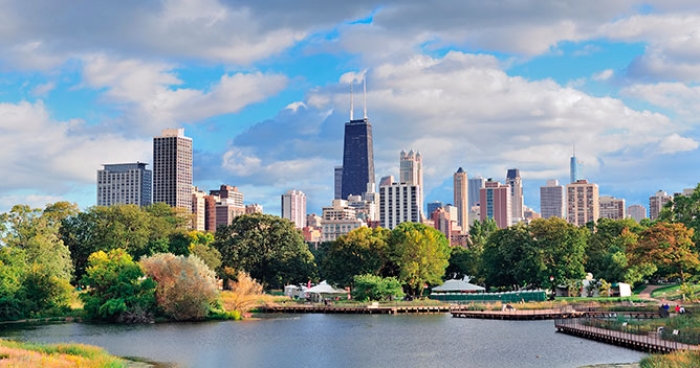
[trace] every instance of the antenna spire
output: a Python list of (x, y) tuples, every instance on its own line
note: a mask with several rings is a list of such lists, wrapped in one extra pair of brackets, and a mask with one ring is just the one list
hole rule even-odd
[(350, 107), (350, 121), (354, 120), (353, 119), (354, 101), (353, 88), (353, 84), (354, 80), (351, 80), (350, 85), (351, 100)]
[(363, 89), (364, 107), (363, 111), (364, 115), (364, 119), (367, 119), (367, 99), (366, 80), (366, 71), (363, 77)]

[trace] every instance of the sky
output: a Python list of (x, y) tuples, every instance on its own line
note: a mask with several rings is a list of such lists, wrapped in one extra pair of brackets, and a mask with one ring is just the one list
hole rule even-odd
[(452, 175), (460, 166), (472, 177), (478, 175), (503, 182), (508, 168), (520, 168), (526, 205), (539, 210), (539, 188), (550, 178), (568, 182), (569, 159), (574, 146), (585, 178), (600, 186), (600, 193), (647, 206), (649, 197), (659, 189), (672, 193), (698, 185), (697, 165), (700, 160), (700, 4), (691, 0), (589, 0), (521, 0), (347, 1), (325, 0), (210, 0), (36, 1), (0, 0), (0, 193), (0, 212), (20, 203), (38, 207), (60, 200), (75, 202), (84, 209), (96, 204), (96, 173), (105, 163), (152, 162), (152, 138), (166, 128), (183, 128), (194, 143), (194, 184), (206, 191), (224, 184), (237, 186), (248, 203), (261, 203), (266, 213), (279, 214), (281, 194), (292, 188), (306, 192), (308, 212), (318, 212), (333, 199), (333, 167), (342, 163), (343, 127), (350, 114), (350, 84), (356, 89), (355, 116), (362, 115), (362, 79), (367, 79), (367, 112), (373, 127), (376, 176), (398, 175), (400, 150), (420, 150), (423, 158), (426, 203), (435, 200), (452, 203)]

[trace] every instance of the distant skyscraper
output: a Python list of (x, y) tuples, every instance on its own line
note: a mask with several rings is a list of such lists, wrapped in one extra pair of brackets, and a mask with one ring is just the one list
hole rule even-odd
[(444, 207), (444, 203), (439, 201), (434, 201), (427, 204), (427, 216), (430, 217), (433, 212), (439, 208), (440, 208)]
[(423, 187), (422, 158), (421, 157), (420, 152), (415, 152), (411, 149), (409, 154), (402, 150), (400, 154), (400, 171), (399, 182), (411, 185), (419, 185), (422, 189)]
[(566, 211), (565, 190), (564, 186), (559, 185), (557, 180), (548, 180), (546, 186), (540, 187), (540, 204), (541, 216), (544, 220), (552, 217), (556, 217), (564, 219), (566, 218)]
[(345, 124), (344, 148), (341, 195), (342, 199), (347, 199), (349, 195), (362, 195), (366, 190), (368, 183), (375, 184), (374, 171), (373, 144), (372, 135), (372, 127), (367, 117), (361, 119), (351, 120)]
[(199, 190), (197, 187), (193, 187), (192, 192), (192, 205), (193, 223), (192, 229), (199, 231), (206, 231), (206, 200), (207, 194), (203, 191)]
[(379, 186), (392, 185), (395, 181), (393, 176), (391, 175), (387, 176), (385, 176), (380, 179)]
[(465, 234), (468, 230), (468, 214), (469, 210), (468, 203), (468, 180), (467, 173), (460, 166), (457, 171), (453, 176), (453, 192), (454, 200), (453, 205), (458, 208), (457, 223)]
[(597, 221), (599, 218), (599, 192), (598, 185), (591, 183), (585, 180), (579, 180), (566, 186), (567, 190), (567, 221), (578, 226), (582, 226), (591, 221)]
[(237, 186), (221, 185), (219, 190), (211, 190), (209, 195), (216, 199), (215, 212), (215, 220), (217, 228), (222, 225), (230, 225), (235, 218), (246, 213), (246, 209), (244, 203), (244, 198), (243, 193), (239, 192)]
[(599, 196), (599, 204), (600, 208), (599, 212), (600, 218), (607, 218), (617, 220), (624, 219), (626, 216), (626, 208), (624, 199), (618, 199), (611, 196)]
[(646, 212), (646, 208), (642, 205), (636, 204), (629, 206), (627, 210), (627, 215), (632, 218), (638, 222), (641, 222), (641, 220), (647, 218)]
[(134, 204), (140, 206), (150, 205), (152, 202), (152, 172), (146, 169), (147, 164), (138, 162), (136, 163), (114, 164), (107, 164), (103, 165), (103, 169), (97, 171), (97, 206), (110, 206), (116, 204)]
[(485, 186), (480, 191), (480, 217), (481, 221), (491, 218), (495, 221), (499, 228), (506, 228), (512, 225), (512, 209), (511, 200), (512, 198), (509, 186), (493, 181), (490, 179), (485, 182)]
[(160, 137), (154, 137), (153, 146), (153, 203), (163, 202), (173, 207), (185, 208), (190, 213), (192, 209), (193, 160), (192, 139), (184, 136), (184, 129), (165, 129)]
[(380, 226), (387, 229), (392, 229), (401, 223), (406, 222), (421, 222), (421, 209), (418, 203), (422, 204), (420, 186), (395, 183), (391, 185), (380, 186), (380, 190), (379, 194), (380, 200), (379, 212), (380, 222)]
[(469, 191), (468, 199), (468, 203), (469, 209), (479, 204), (480, 198), (479, 199), (480, 193), (480, 189), (484, 187), (485, 178), (478, 176), (473, 178), (468, 179), (468, 193)]
[(335, 166), (334, 171), (334, 199), (341, 199), (342, 193), (342, 185), (343, 167), (341, 166)]
[(287, 193), (282, 195), (281, 200), (281, 206), (282, 218), (288, 219), (294, 223), (296, 228), (301, 229), (306, 226), (306, 198), (303, 192), (296, 190), (289, 190)]
[(656, 220), (661, 212), (662, 208), (669, 202), (672, 201), (673, 197), (665, 192), (659, 189), (654, 195), (649, 198), (649, 218), (652, 220)]
[(506, 177), (506, 184), (510, 187), (511, 195), (511, 199), (512, 213), (511, 217), (514, 224), (519, 222), (524, 219), (524, 203), (522, 181), (519, 171), (519, 169), (508, 169)]
[(575, 148), (573, 154), (570, 160), (570, 183), (574, 183), (579, 180), (582, 179), (580, 171), (580, 166), (579, 168), (580, 163), (575, 155)]

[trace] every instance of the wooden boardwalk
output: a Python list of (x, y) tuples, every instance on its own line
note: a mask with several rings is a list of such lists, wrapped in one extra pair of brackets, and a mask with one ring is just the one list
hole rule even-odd
[(450, 311), (450, 305), (438, 306), (370, 306), (352, 306), (298, 305), (267, 305), (258, 309), (264, 313), (321, 313), (344, 314), (388, 314), (392, 315), (399, 314), (425, 314), (446, 313)]
[(489, 311), (487, 310), (479, 311), (454, 309), (450, 311), (453, 317), (464, 318), (487, 319), (512, 320), (548, 320), (562, 318), (570, 318), (582, 316), (584, 312), (578, 312), (572, 309), (549, 309), (533, 310)]
[(662, 339), (657, 333), (650, 333), (646, 335), (640, 335), (632, 333), (612, 330), (586, 325), (581, 323), (576, 319), (565, 319), (555, 321), (555, 326), (558, 332), (564, 333), (585, 338), (625, 347), (636, 350), (659, 353), (667, 353), (679, 350), (700, 350), (700, 346)]

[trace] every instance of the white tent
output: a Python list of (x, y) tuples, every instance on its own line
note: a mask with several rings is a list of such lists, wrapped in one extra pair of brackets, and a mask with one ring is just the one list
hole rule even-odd
[(306, 293), (311, 294), (345, 294), (348, 292), (344, 290), (336, 289), (331, 286), (324, 280), (317, 285), (305, 290)]
[(467, 293), (484, 292), (485, 288), (468, 282), (470, 279), (468, 275), (461, 280), (459, 279), (453, 279), (445, 281), (443, 285), (436, 287), (431, 290), (434, 292), (462, 292)]

